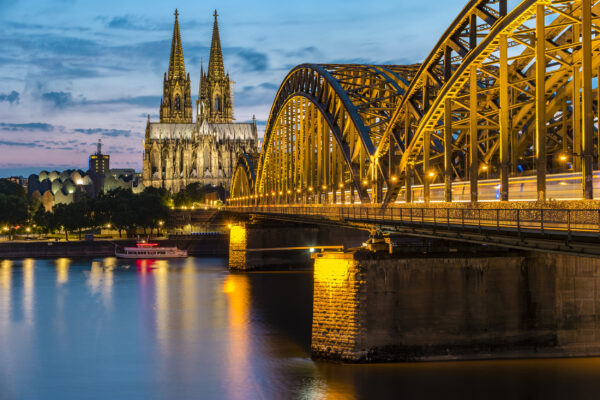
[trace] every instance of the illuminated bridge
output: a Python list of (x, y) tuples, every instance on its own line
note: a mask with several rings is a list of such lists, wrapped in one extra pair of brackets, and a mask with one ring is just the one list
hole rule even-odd
[(592, 0), (472, 0), (465, 6), (420, 65), (332, 65), (302, 64), (291, 70), (279, 88), (270, 113), (260, 154), (240, 156), (231, 184), (230, 211), (298, 221), (316, 221), (369, 228), (377, 232), (401, 232), (414, 235), (448, 238), (554, 251), (600, 254), (600, 202), (600, 178), (598, 158), (600, 143), (600, 2)]

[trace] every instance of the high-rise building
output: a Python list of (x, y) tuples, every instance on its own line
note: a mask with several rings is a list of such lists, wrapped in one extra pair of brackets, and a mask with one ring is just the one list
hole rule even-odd
[(190, 75), (186, 73), (178, 18), (179, 14), (176, 10), (168, 72), (164, 74), (163, 91), (160, 107), (160, 122), (151, 122), (148, 116), (144, 145), (143, 168), (143, 182), (145, 186), (163, 187), (176, 193), (189, 183), (196, 183), (218, 185), (228, 188), (238, 156), (244, 152), (253, 153), (257, 152), (258, 140), (256, 122), (242, 123), (235, 123), (233, 113), (233, 82), (225, 72), (218, 25), (218, 15), (215, 9), (208, 71), (206, 72), (201, 64), (199, 92), (196, 108), (196, 123), (193, 122), (192, 107), (190, 90), (191, 84)]
[(107, 154), (102, 154), (102, 144), (100, 138), (97, 145), (97, 152), (89, 156), (89, 168), (90, 172), (98, 174), (105, 174), (109, 169), (109, 164), (110, 156)]

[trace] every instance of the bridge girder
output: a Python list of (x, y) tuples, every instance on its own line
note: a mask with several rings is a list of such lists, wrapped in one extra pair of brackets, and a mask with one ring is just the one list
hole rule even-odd
[(500, 200), (509, 200), (509, 177), (535, 175), (538, 201), (547, 199), (546, 176), (548, 172), (582, 172), (581, 198), (593, 198), (592, 169), (597, 166), (599, 137), (594, 125), (599, 113), (600, 85), (600, 2), (593, 0), (524, 0), (510, 8), (505, 0), (471, 0), (447, 29), (424, 62), (417, 66), (326, 65), (302, 64), (290, 72), (279, 89), (269, 117), (257, 173), (253, 204), (278, 204), (341, 201), (349, 189), (362, 203), (371, 202), (386, 205), (401, 200), (411, 203), (419, 192), (419, 200), (431, 201), (430, 187), (436, 183), (444, 186), (443, 201), (453, 201), (453, 183), (462, 182), (470, 189), (469, 201), (478, 202), (480, 178), (499, 180)]

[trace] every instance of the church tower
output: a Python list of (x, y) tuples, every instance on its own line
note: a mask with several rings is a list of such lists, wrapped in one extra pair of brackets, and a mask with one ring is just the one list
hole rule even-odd
[(219, 17), (215, 9), (210, 56), (207, 75), (201, 66), (201, 73), (199, 91), (199, 95), (197, 103), (197, 121), (200, 123), (205, 120), (209, 123), (232, 123), (233, 119), (233, 98), (232, 87), (234, 82), (230, 80), (229, 74), (225, 74), (217, 17)]
[(164, 82), (163, 96), (161, 100), (160, 115), (160, 123), (193, 123), (192, 117), (193, 111), (191, 97), (191, 86), (189, 74), (186, 75), (178, 19), (179, 12), (175, 10), (175, 19), (168, 73), (165, 73)]

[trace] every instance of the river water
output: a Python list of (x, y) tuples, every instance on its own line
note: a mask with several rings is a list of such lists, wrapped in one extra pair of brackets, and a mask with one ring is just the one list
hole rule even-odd
[(600, 394), (600, 359), (582, 359), (346, 365), (315, 362), (309, 358), (312, 298), (312, 277), (310, 273), (266, 273), (232, 274), (227, 271), (226, 260), (190, 258), (176, 261), (124, 261), (113, 259), (62, 259), (51, 260), (0, 260), (0, 399), (283, 399), (379, 399), (448, 398), (509, 399), (598, 398)]

